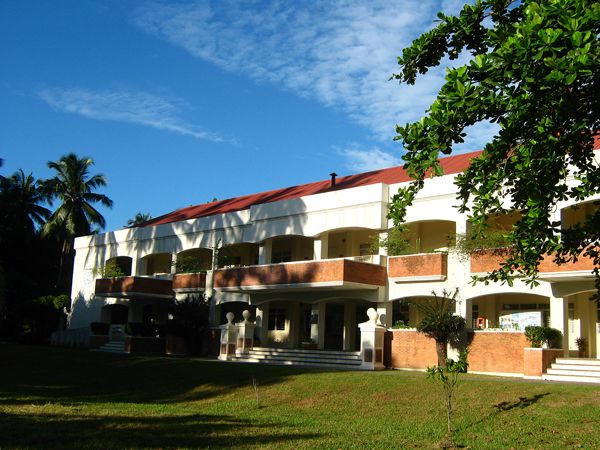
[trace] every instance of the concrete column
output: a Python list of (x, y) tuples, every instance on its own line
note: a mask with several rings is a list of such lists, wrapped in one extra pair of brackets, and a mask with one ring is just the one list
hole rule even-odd
[(457, 299), (456, 304), (455, 310), (455, 314), (459, 315), (464, 318), (465, 318), (466, 322), (466, 327), (471, 329), (472, 325), (472, 300), (468, 299)]
[(328, 259), (328, 237), (329, 237), (328, 233), (324, 233), (319, 237), (314, 239), (314, 250), (313, 259), (317, 260)]
[(388, 328), (392, 326), (393, 306), (392, 302), (387, 301), (385, 302), (381, 302), (377, 303), (377, 308), (376, 310), (378, 314), (378, 320), (377, 324)]
[(132, 257), (131, 274), (131, 276), (135, 276), (139, 274), (138, 272), (139, 268), (139, 263), (140, 259), (136, 255)]
[(257, 309), (257, 325), (260, 317), (260, 327), (259, 334), (260, 344), (263, 348), (268, 346), (268, 324), (270, 304), (268, 303), (263, 303)]
[(550, 297), (550, 327), (560, 330), (563, 335), (562, 347), (564, 351), (565, 356), (568, 356), (569, 347), (568, 324), (568, 300), (565, 298)]
[(259, 262), (258, 260), (259, 265), (266, 264), (271, 264), (272, 258), (272, 239), (268, 239), (263, 242), (259, 244)]
[(325, 345), (325, 317), (326, 305), (324, 301), (320, 303), (314, 304), (313, 303), (311, 313), (311, 337), (312, 341), (316, 343), (319, 349), (324, 349)]
[(354, 350), (354, 345), (356, 337), (357, 328), (356, 323), (356, 306), (355, 302), (350, 300), (346, 300), (344, 304), (344, 319), (343, 342), (343, 350), (349, 351)]
[[(380, 232), (378, 236), (379, 243), (380, 241), (388, 239), (388, 234), (387, 229), (386, 231)], [(383, 256), (387, 256), (387, 248), (378, 245), (378, 254)]]
[(358, 325), (361, 333), (361, 355), (362, 363), (360, 368), (364, 370), (379, 370), (384, 368), (384, 334), (386, 330), (383, 326), (377, 324), (378, 318), (378, 312), (373, 308), (369, 308), (367, 312), (369, 320)]
[(295, 348), (300, 346), (300, 302), (292, 302), (287, 309), (289, 317), (288, 344), (290, 348)]
[(171, 268), (170, 272), (171, 274), (175, 274), (176, 272), (177, 261), (178, 255), (177, 253), (173, 252), (171, 258)]

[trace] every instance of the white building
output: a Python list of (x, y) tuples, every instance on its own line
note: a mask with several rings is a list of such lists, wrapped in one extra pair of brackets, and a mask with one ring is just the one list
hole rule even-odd
[[(558, 267), (547, 260), (541, 264), (541, 285), (532, 288), (518, 281), (512, 287), (498, 284), (471, 284), (471, 275), (493, 269), (498, 260), (482, 251), (470, 257), (447, 250), (453, 235), (467, 232), (467, 217), (457, 212), (455, 177), (476, 153), (443, 158), (444, 176), (428, 180), (405, 218), (410, 228), (412, 254), (387, 257), (384, 249), (372, 250), (376, 237), (384, 237), (391, 224), (386, 217), (391, 196), (409, 180), (402, 167), (391, 168), (185, 208), (156, 218), (142, 226), (77, 238), (69, 328), (89, 327), (90, 322), (166, 322), (168, 304), (175, 294), (178, 298), (212, 291), (211, 320), (215, 326), (225, 323), (227, 311), (240, 320), (242, 310), (249, 309), (256, 324), (255, 335), (261, 346), (296, 348), (311, 340), (319, 349), (360, 350), (359, 323), (367, 321), (366, 310), (372, 306), (379, 314), (378, 322), (389, 329), (400, 320), (412, 326), (419, 320), (418, 311), (401, 300), (428, 297), (433, 292), (460, 290), (457, 310), (473, 328), (494, 329), (520, 322), (516, 313), (528, 313), (528, 320), (538, 320), (560, 330), (564, 336), (563, 347), (567, 356), (577, 354), (576, 338), (584, 338), (588, 357), (600, 356), (600, 309), (588, 299), (594, 292), (591, 261), (581, 259), (578, 263)], [(557, 205), (555, 218), (568, 225), (584, 217), (593, 205), (589, 202), (576, 209), (569, 203)], [(207, 274), (176, 274), (177, 261), (192, 256), (206, 269)], [(113, 261), (123, 268), (127, 278), (96, 280), (97, 269)], [(496, 220), (496, 227), (509, 227), (516, 216)], [(212, 250), (218, 247), (227, 258), (213, 263)], [(488, 370), (494, 372), (514, 372), (510, 370)]]

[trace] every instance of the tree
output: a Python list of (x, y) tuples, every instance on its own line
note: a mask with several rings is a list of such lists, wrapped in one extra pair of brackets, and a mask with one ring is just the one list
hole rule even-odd
[(126, 224), (127, 227), (133, 227), (138, 226), (148, 221), (152, 218), (150, 214), (149, 213), (145, 213), (137, 212), (133, 219), (129, 219)]
[[(518, 275), (535, 284), (540, 260), (550, 254), (558, 264), (573, 261), (582, 255), (592, 258), (596, 267), (600, 265), (600, 208), (583, 222), (567, 229), (561, 229), (561, 223), (552, 219), (552, 212), (558, 202), (567, 200), (582, 201), (600, 192), (600, 167), (594, 159), (593, 146), (600, 127), (600, 2), (588, 0), (555, 0), (537, 3), (533, 1), (481, 0), (472, 5), (465, 5), (457, 17), (440, 14), (437, 26), (419, 37), (397, 58), (401, 71), (392, 77), (403, 83), (414, 84), (418, 74), (423, 74), (447, 57), (452, 61), (465, 54), (470, 57), (469, 63), (448, 70), (444, 84), (424, 118), (417, 122), (397, 127), (397, 140), (401, 140), (406, 150), (404, 167), (415, 181), (394, 196), (389, 215), (397, 225), (403, 222), (407, 208), (423, 185), (425, 177), (444, 175), (438, 157), (452, 153), (456, 144), (462, 143), (466, 135), (466, 127), (483, 122), (498, 123), (500, 130), (471, 163), (469, 168), (457, 177), (459, 211), (468, 213), (476, 231), (485, 235), (487, 219), (493, 214), (503, 214), (511, 210), (520, 210), (522, 215), (507, 236), (510, 249), (501, 268), (490, 273), (483, 280), (509, 282)], [(600, 290), (600, 277), (596, 268), (596, 285)]]
[(92, 158), (88, 157), (79, 158), (76, 154), (71, 153), (61, 157), (57, 162), (49, 161), (47, 165), (56, 172), (55, 176), (46, 182), (46, 187), (51, 196), (59, 200), (60, 204), (45, 225), (43, 230), (45, 235), (57, 237), (62, 244), (62, 248), (59, 265), (58, 284), (62, 289), (67, 290), (69, 286), (68, 277), (64, 274), (68, 273), (67, 264), (72, 263), (74, 238), (91, 234), (93, 225), (97, 225), (101, 228), (105, 228), (105, 218), (91, 205), (97, 203), (110, 208), (113, 202), (105, 195), (94, 192), (97, 188), (106, 186), (106, 179), (103, 174), (89, 175), (89, 169), (94, 163)]
[(0, 226), (0, 239), (29, 239), (34, 233), (37, 226), (42, 226), (52, 213), (42, 205), (50, 199), (42, 182), (34, 178), (31, 173), (27, 175), (20, 169), (9, 177), (0, 176), (0, 210), (3, 216)]
[(432, 293), (433, 297), (426, 298), (414, 305), (423, 313), (424, 317), (417, 326), (418, 331), (435, 340), (438, 363), (438, 367), (446, 367), (447, 358), (447, 346), (451, 339), (457, 338), (464, 329), (466, 324), (465, 318), (454, 314), (458, 289), (451, 293), (444, 290), (440, 298), (434, 291)]

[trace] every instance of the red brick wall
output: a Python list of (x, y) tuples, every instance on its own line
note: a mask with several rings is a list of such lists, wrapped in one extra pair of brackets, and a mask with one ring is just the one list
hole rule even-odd
[(104, 294), (128, 292), (139, 292), (166, 295), (172, 295), (172, 284), (171, 280), (156, 279), (150, 278), (129, 276), (131, 277), (124, 277), (97, 279), (95, 283), (95, 294)]
[(361, 262), (340, 259), (339, 260), (276, 264), (216, 270), (214, 281), (215, 287), (228, 287), (245, 286), (310, 283), (333, 281), (348, 281), (379, 285), (385, 285), (385, 267)]
[(205, 289), (206, 279), (206, 274), (202, 273), (192, 273), (188, 274), (178, 274), (174, 275), (173, 280), (173, 289), (188, 289), (197, 288), (201, 290)]
[(523, 373), (524, 355), (523, 349), (529, 345), (526, 339), (523, 332), (487, 331), (476, 331), (469, 334), (470, 343), (468, 360), (469, 366), (468, 371), (506, 373)]
[(437, 354), (435, 348), (435, 341), (414, 330), (394, 330), (390, 332), (391, 336), (390, 348), (391, 354), (389, 360), (392, 368), (401, 368), (422, 369), (437, 364)]
[(541, 376), (546, 369), (554, 362), (555, 358), (563, 356), (563, 350), (561, 349), (526, 348), (524, 351), (524, 375), (537, 377)]
[(447, 276), (447, 254), (443, 253), (433, 253), (427, 254), (411, 255), (388, 257), (388, 276), (394, 278), (439, 275)]
[(165, 339), (161, 338), (127, 336), (125, 339), (125, 347), (127, 352), (132, 353), (154, 353), (165, 354)]

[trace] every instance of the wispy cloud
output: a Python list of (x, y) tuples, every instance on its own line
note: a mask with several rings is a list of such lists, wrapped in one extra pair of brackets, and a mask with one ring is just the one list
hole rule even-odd
[(392, 155), (375, 147), (366, 149), (357, 144), (342, 149), (338, 149), (339, 154), (343, 156), (347, 161), (346, 166), (351, 172), (364, 172), (395, 166), (402, 164), (402, 160), (398, 157)]
[(195, 57), (210, 62), (227, 71), (243, 74), (257, 81), (273, 83), (301, 96), (314, 99), (329, 107), (345, 112), (353, 120), (365, 126), (381, 141), (389, 141), (395, 134), (394, 125), (418, 120), (433, 100), (443, 81), (444, 67), (437, 67), (411, 87), (399, 85), (388, 78), (397, 69), (396, 60), (402, 49), (410, 44), (414, 38), (432, 26), (437, 11), (445, 7), (455, 12), (457, 0), (381, 0), (362, 3), (348, 0), (303, 2), (235, 2), (221, 1), (199, 3), (150, 3), (137, 11), (133, 22), (142, 29), (183, 48)]
[(183, 101), (176, 99), (170, 99), (145, 92), (123, 89), (95, 91), (87, 89), (75, 88), (48, 88), (42, 90), (38, 93), (39, 97), (55, 110), (76, 114), (93, 119), (133, 123), (214, 142), (224, 142), (225, 139), (216, 134), (208, 132), (183, 120), (180, 116), (182, 109)]

